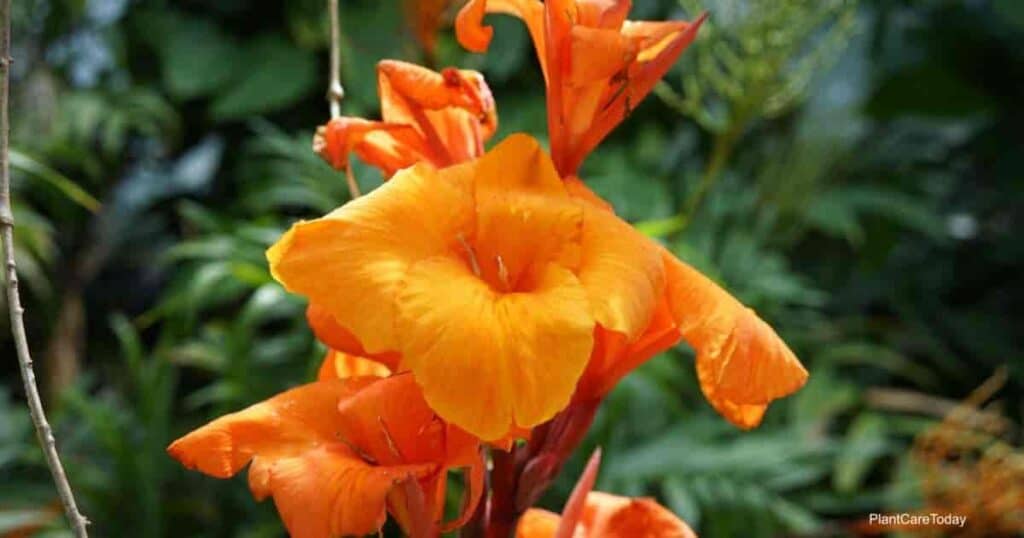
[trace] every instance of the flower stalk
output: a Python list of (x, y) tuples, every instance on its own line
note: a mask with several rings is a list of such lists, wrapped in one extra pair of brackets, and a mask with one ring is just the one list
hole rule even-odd
[(65, 513), (76, 538), (87, 538), (87, 519), (79, 512), (71, 486), (67, 478), (56, 447), (56, 441), (51, 427), (46, 417), (35, 376), (24, 324), (24, 309), (21, 304), (16, 263), (14, 253), (14, 220), (11, 206), (9, 158), (9, 111), (8, 106), (12, 58), (10, 54), (11, 16), (11, 0), (0, 0), (0, 240), (3, 246), (7, 287), (7, 302), (17, 357), (32, 421), (47, 464), (58, 492)]

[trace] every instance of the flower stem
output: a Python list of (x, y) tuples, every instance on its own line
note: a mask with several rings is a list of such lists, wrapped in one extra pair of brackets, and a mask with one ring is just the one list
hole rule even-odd
[(74, 536), (78, 538), (86, 538), (88, 521), (79, 511), (72, 491), (56, 448), (56, 442), (50, 425), (47, 420), (36, 381), (24, 323), (24, 309), (21, 305), (16, 264), (14, 254), (14, 223), (10, 193), (9, 148), (9, 112), (8, 107), (11, 59), (10, 54), (11, 14), (11, 0), (0, 0), (0, 241), (3, 246), (7, 287), (7, 301), (15, 347), (30, 413), (35, 430)]

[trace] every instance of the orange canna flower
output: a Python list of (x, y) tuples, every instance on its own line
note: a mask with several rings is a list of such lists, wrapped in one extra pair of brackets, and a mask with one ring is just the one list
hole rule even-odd
[(497, 127), (497, 117), (493, 97), (482, 75), (474, 71), (446, 68), (439, 73), (413, 64), (386, 59), (378, 64), (378, 89), (381, 101), (382, 122), (350, 117), (336, 118), (318, 129), (313, 145), (314, 151), (339, 170), (347, 170), (352, 152), (365, 162), (380, 168), (387, 178), (400, 170), (421, 162), (441, 168), (483, 155), (483, 143), (493, 135)]
[(649, 323), (654, 304), (664, 289), (662, 262), (659, 252), (646, 247), (643, 237), (613, 214), (572, 198), (546, 155), (532, 138), (515, 134), (479, 160), (438, 171), (424, 165), (405, 170), (384, 186), (318, 220), (296, 224), (268, 253), (273, 275), (290, 290), (305, 296), (370, 354), (399, 353), (398, 371), (411, 370), (431, 407), (441, 416), (483, 439), (493, 442), (518, 427), (529, 428), (549, 419), (567, 404), (593, 350), (595, 327), (604, 327), (635, 339)]
[(229, 478), (249, 464), (249, 488), (258, 500), (272, 496), (287, 530), (294, 538), (329, 538), (342, 535), (364, 535), (379, 530), (389, 511), (406, 531), (420, 536), (439, 526), (443, 507), (447, 468), (468, 468), (469, 500), (464, 515), (445, 528), (461, 525), (477, 504), (483, 485), (483, 465), (477, 439), (439, 420), (426, 404), (410, 375), (400, 375), (384, 379), (368, 377), (321, 381), (293, 389), (236, 413), (226, 415), (171, 443), (168, 452), (187, 467), (218, 478)]
[(585, 158), (608, 134), (651, 90), (693, 40), (706, 15), (691, 23), (684, 21), (627, 21), (626, 17), (631, 7), (631, 0), (517, 0), (469, 0), (460, 12), (456, 22), (457, 39), (467, 48), (476, 52), (486, 51), (494, 30), (481, 24), (487, 12), (510, 14), (521, 18), (529, 29), (545, 76), (548, 105), (548, 126), (553, 160), (561, 176), (574, 175)]
[[(696, 367), (702, 392), (714, 408), (728, 420), (745, 430), (759, 425), (769, 403), (798, 390), (806, 381), (808, 374), (793, 353), (771, 328), (752, 311), (712, 281), (647, 238), (642, 238), (643, 246), (660, 258), (666, 286), (654, 301), (655, 307), (646, 327), (635, 337), (600, 326), (596, 334), (594, 352), (573, 399), (583, 401), (603, 398), (621, 378), (650, 358), (685, 339), (697, 352)], [(577, 179), (570, 177), (567, 183), (576, 198), (610, 214), (613, 210)]]
[(683, 521), (652, 499), (644, 498), (636, 499), (592, 491), (596, 478), (600, 461), (599, 449), (592, 456), (578, 482), (571, 494), (561, 515), (534, 508), (527, 510), (519, 520), (514, 538), (696, 538), (696, 534)]

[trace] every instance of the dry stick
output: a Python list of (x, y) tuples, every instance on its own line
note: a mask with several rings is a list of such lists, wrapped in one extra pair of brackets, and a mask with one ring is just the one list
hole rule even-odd
[(9, 160), (9, 115), (8, 106), (11, 60), (10, 53), (10, 36), (11, 0), (0, 0), (0, 238), (4, 251), (7, 287), (7, 301), (10, 314), (12, 332), (31, 417), (48, 466), (58, 491), (65, 512), (76, 538), (87, 538), (86, 526), (88, 521), (78, 510), (73, 493), (58, 455), (52, 430), (46, 418), (36, 381), (25, 330), (14, 253), (14, 241), (13, 237), (14, 221), (11, 206)]
[[(338, 0), (327, 0), (330, 23), (330, 50), (329, 73), (329, 84), (327, 94), (327, 98), (330, 108), (330, 115), (332, 119), (340, 117), (341, 113), (340, 104), (345, 94), (340, 78), (340, 25)], [(346, 162), (346, 179), (351, 200), (362, 196), (358, 183), (351, 170), (351, 164)]]
[(329, 84), (327, 96), (330, 106), (331, 119), (340, 117), (340, 103), (344, 96), (344, 90), (340, 80), (340, 26), (338, 0), (328, 0), (328, 8), (330, 23), (330, 52), (329, 75)]

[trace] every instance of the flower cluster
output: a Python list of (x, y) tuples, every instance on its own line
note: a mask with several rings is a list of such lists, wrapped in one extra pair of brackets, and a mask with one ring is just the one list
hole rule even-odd
[[(334, 167), (347, 171), (352, 155), (381, 169), (389, 179), (383, 186), (318, 219), (296, 223), (267, 253), (272, 275), (287, 289), (308, 299), (307, 319), (316, 337), (329, 348), (317, 381), (214, 421), (171, 444), (169, 452), (186, 466), (225, 479), (249, 465), (249, 486), (258, 500), (272, 495), (288, 532), (300, 538), (358, 535), (379, 531), (388, 514), (412, 537), (429, 537), (462, 526), (487, 536), (687, 536), (693, 532), (656, 503), (588, 492), (573, 497), (562, 516), (530, 509), (584, 435), (600, 402), (622, 377), (654, 355), (686, 340), (696, 351), (696, 370), (705, 397), (725, 418), (744, 429), (758, 425), (770, 401), (794, 392), (805, 382), (808, 373), (772, 329), (727, 292), (620, 219), (576, 174), (584, 159), (654, 86), (696, 35), (702, 21), (638, 22), (626, 20), (630, 0), (470, 0), (459, 14), (455, 27), (461, 44), (474, 51), (485, 52), (493, 29), (482, 24), (485, 13), (498, 12), (520, 16), (530, 31), (545, 75), (551, 154), (528, 135), (511, 135), (486, 152), (484, 148), (498, 127), (494, 98), (480, 73), (452, 68), (437, 72), (403, 62), (383, 61), (377, 67), (382, 120), (339, 117), (318, 130), (313, 148)], [(464, 472), (465, 501), (454, 521), (443, 521), (449, 470)]]

